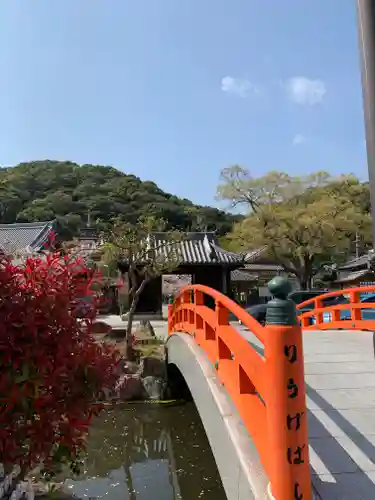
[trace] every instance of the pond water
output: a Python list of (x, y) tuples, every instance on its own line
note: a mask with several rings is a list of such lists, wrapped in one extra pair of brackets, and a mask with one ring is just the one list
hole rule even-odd
[(117, 406), (106, 410), (95, 421), (90, 432), (86, 460), (80, 476), (74, 479), (68, 478), (66, 484), (69, 492), (82, 499), (135, 500), (199, 500), (226, 500), (224, 489), (203, 427), (196, 409), (193, 403), (187, 403), (179, 406), (169, 407), (142, 404)]

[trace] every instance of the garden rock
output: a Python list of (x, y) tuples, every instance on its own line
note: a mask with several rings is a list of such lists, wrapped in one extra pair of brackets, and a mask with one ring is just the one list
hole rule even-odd
[(151, 357), (143, 357), (140, 361), (139, 371), (138, 372), (142, 378), (149, 377), (149, 376), (161, 378), (164, 380), (166, 379), (166, 367), (165, 362), (166, 361)]
[(122, 401), (139, 400), (144, 397), (144, 393), (142, 381), (138, 374), (124, 374), (120, 376), (120, 377), (116, 385), (115, 392), (115, 398)]
[(161, 400), (165, 397), (166, 389), (167, 385), (165, 379), (158, 377), (152, 376), (148, 376), (142, 379), (144, 390), (150, 400)]

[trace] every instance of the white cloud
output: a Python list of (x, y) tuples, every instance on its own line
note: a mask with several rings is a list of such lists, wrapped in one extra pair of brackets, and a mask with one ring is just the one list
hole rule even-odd
[(304, 135), (300, 134), (296, 134), (293, 139), (292, 144), (296, 146), (299, 145), (300, 145), (306, 142), (306, 137)]
[(286, 84), (286, 88), (288, 92), (291, 99), (295, 102), (299, 104), (315, 105), (323, 101), (324, 97), (326, 93), (326, 86), (323, 80), (315, 79), (311, 79), (304, 77), (298, 76), (300, 77), (294, 77), (289, 79)]
[(246, 79), (240, 79), (229, 76), (224, 76), (221, 81), (221, 90), (228, 93), (235, 95), (239, 97), (246, 98), (250, 94), (259, 94), (259, 88)]

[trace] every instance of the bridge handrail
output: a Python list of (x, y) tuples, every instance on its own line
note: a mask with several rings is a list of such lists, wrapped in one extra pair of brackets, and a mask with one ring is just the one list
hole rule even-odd
[[(297, 305), (297, 310), (302, 310), (312, 304), (314, 308), (300, 314), (301, 325), (303, 329), (337, 329), (346, 328), (361, 330), (375, 330), (375, 320), (362, 319), (361, 309), (375, 309), (375, 304), (369, 303), (361, 303), (360, 296), (365, 293), (373, 293), (375, 296), (375, 285), (368, 285), (368, 286), (348, 288), (325, 293), (303, 302)], [(324, 300), (330, 298), (338, 297), (344, 295), (349, 295), (349, 302), (342, 304), (335, 304), (324, 306)], [(350, 320), (346, 319), (341, 319), (340, 310), (350, 311)], [(323, 317), (324, 313), (330, 313), (329, 320)], [(314, 323), (310, 320), (314, 318)]]
[(247, 313), (245, 309), (229, 298), (216, 290), (204, 285), (187, 285), (186, 287), (182, 288), (176, 297), (175, 304), (178, 298), (183, 296), (184, 292), (193, 292), (197, 291), (211, 297), (220, 303), (239, 320), (241, 321), (243, 325), (247, 328), (262, 342), (264, 341), (264, 327), (260, 323)]
[[(203, 285), (190, 285), (181, 290), (174, 303), (169, 306), (168, 321), (169, 336), (179, 331), (193, 336), (196, 342), (203, 350), (215, 367), (218, 378), (226, 388), (258, 450), (262, 462), (270, 481), (273, 494), (277, 500), (288, 500), (295, 498), (311, 499), (311, 487), (308, 455), (307, 416), (303, 367), (302, 337), (299, 325), (267, 325), (263, 327), (242, 308), (220, 292)], [(234, 314), (264, 345), (264, 358), (257, 352), (251, 343), (229, 323), (229, 313)], [(214, 300), (214, 308), (205, 305), (205, 295)]]

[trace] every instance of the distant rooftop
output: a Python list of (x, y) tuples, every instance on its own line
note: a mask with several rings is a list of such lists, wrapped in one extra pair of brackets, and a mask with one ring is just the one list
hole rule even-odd
[(264, 246), (257, 249), (253, 249), (246, 252), (244, 252), (244, 256), (246, 264), (247, 263), (251, 263), (259, 260), (264, 253), (267, 249), (267, 246)]
[(367, 269), (363, 269), (361, 270), (357, 270), (349, 273), (345, 276), (338, 278), (335, 282), (338, 284), (350, 283), (351, 282), (357, 280), (373, 273)]
[(247, 264), (243, 267), (248, 271), (257, 272), (262, 271), (277, 272), (282, 271), (284, 270), (283, 266), (275, 263), (263, 262), (259, 263), (257, 262), (253, 264)]
[(267, 256), (267, 245), (256, 249), (249, 250), (243, 253), (245, 262), (244, 269), (248, 271), (258, 272), (261, 271), (267, 271), (274, 272), (283, 271), (283, 266), (277, 263)]
[(98, 241), (100, 238), (98, 231), (95, 227), (84, 227), (79, 230), (79, 240), (84, 241), (86, 240), (91, 241)]
[(37, 252), (41, 250), (53, 232), (54, 228), (54, 221), (47, 222), (18, 223), (10, 224), (0, 224), (0, 249), (5, 252), (8, 253), (24, 252), (29, 253)]
[(339, 267), (339, 270), (351, 270), (367, 268), (367, 267), (369, 260), (368, 254), (365, 254), (361, 256), (356, 258), (352, 258), (346, 262), (346, 263)]
[(231, 271), (231, 281), (234, 282), (253, 282), (257, 280), (258, 279), (258, 275), (245, 271), (241, 269), (238, 269)]

